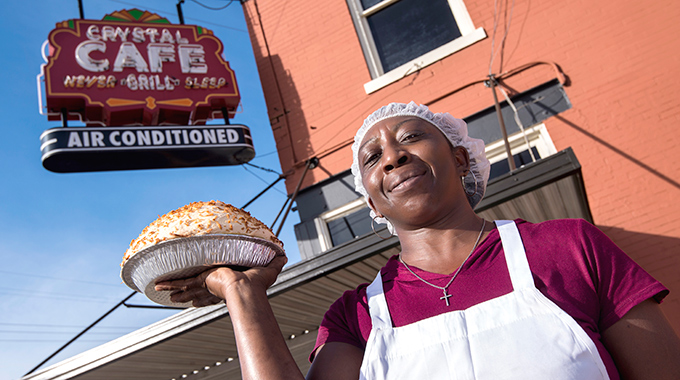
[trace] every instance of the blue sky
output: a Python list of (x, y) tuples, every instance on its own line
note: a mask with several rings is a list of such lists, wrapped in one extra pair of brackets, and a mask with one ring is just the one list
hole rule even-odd
[[(39, 49), (57, 22), (79, 17), (77, 0), (23, 0), (2, 3), (0, 71), (5, 85), (0, 92), (3, 123), (0, 141), (0, 256), (4, 265), (0, 268), (0, 380), (19, 378), (47, 357), (131, 292), (120, 280), (120, 261), (131, 239), (159, 215), (194, 201), (217, 199), (240, 207), (277, 178), (275, 174), (251, 167), (233, 166), (202, 168), (59, 174), (50, 172), (42, 167), (39, 136), (43, 131), (60, 125), (39, 114), (36, 77), (43, 62)], [(250, 126), (257, 155), (250, 163), (281, 172), (241, 5), (236, 1), (224, 10), (209, 10), (190, 0), (183, 4), (185, 23), (199, 25), (212, 30), (225, 46), (225, 57), (235, 72), (242, 95), (242, 111), (231, 122)], [(177, 311), (122, 308), (117, 310), (48, 363), (52, 364), (171, 315)], [(85, 19), (98, 19), (117, 10), (137, 8), (152, 11), (178, 24), (175, 0), (84, 0)], [(247, 209), (256, 217), (270, 225), (285, 201), (285, 188), (281, 182)], [(299, 221), (297, 214), (291, 212), (281, 234), (292, 264), (300, 259), (292, 226)], [(198, 0), (205, 5), (216, 8), (226, 5), (227, 0)], [(128, 303), (149, 304), (143, 295), (136, 295)]]

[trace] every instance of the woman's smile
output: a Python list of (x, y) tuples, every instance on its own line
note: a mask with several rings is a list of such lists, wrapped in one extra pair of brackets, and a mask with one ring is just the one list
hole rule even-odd
[(425, 172), (412, 169), (408, 170), (405, 170), (400, 173), (392, 173), (386, 180), (387, 185), (386, 188), (388, 193), (399, 193), (407, 191), (416, 186), (424, 179)]

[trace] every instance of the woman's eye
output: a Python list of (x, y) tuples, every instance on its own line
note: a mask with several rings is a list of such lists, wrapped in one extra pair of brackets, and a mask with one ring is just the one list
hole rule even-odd
[(416, 139), (420, 136), (420, 134), (416, 132), (410, 132), (405, 134), (404, 134), (402, 138), (402, 141), (406, 141), (406, 142), (415, 140)]
[(379, 158), (379, 154), (368, 154), (364, 161), (364, 166), (369, 166), (375, 163)]

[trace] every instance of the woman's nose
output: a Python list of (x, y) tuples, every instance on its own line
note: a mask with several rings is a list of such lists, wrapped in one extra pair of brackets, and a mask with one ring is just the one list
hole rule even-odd
[(405, 150), (397, 149), (389, 149), (384, 152), (385, 157), (384, 166), (383, 168), (385, 172), (389, 172), (396, 168), (405, 164), (409, 161), (409, 154)]

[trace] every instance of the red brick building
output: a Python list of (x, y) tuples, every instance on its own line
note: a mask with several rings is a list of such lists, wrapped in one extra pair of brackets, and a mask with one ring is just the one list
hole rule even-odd
[[(318, 157), (319, 166), (304, 177), (302, 195), (309, 186), (331, 180), (351, 167), (350, 141), (366, 114), (392, 101), (426, 103), (432, 110), (466, 118), (494, 106), (492, 90), (483, 84), (491, 71), (512, 98), (553, 81), (564, 93), (569, 107), (540, 121), (543, 136), (558, 152), (570, 147), (582, 168), (582, 178), (593, 221), (642, 266), (672, 290), (662, 307), (674, 326), (680, 332), (680, 225), (677, 216), (680, 212), (680, 154), (676, 151), (680, 138), (676, 128), (680, 119), (680, 103), (674, 93), (680, 81), (673, 73), (680, 63), (680, 45), (675, 37), (679, 31), (680, 4), (666, 0), (652, 6), (637, 1), (563, 2), (444, 0), (427, 2), (378, 0), (298, 1), (251, 0), (243, 3), (283, 170), (296, 172), (286, 180), (289, 192), (293, 193), (307, 159)], [(468, 120), (471, 134), (476, 135), (475, 123)], [(516, 129), (512, 115), (504, 123)], [(305, 205), (298, 201), (303, 221)], [(497, 92), (500, 102), (505, 101), (502, 92)], [(452, 13), (440, 17), (443, 9)]]
[[(680, 65), (680, 3), (668, 0), (650, 4), (629, 0), (555, 2), (522, 0), (336, 0), (318, 1), (242, 0), (243, 5), (288, 191), (295, 198), (300, 220), (296, 230), (302, 261), (286, 268), (270, 291), (270, 302), (293, 355), (304, 372), (323, 312), (345, 290), (372, 279), (384, 261), (400, 249), (396, 237), (384, 241), (371, 233), (367, 210), (352, 185), (350, 143), (365, 116), (386, 103), (415, 101), (466, 119), (471, 135), (485, 140), (492, 165), (492, 177), (485, 198), (476, 210), (488, 219), (520, 217), (534, 222), (557, 217), (582, 217), (596, 224), (645, 269), (672, 290), (661, 307), (680, 334), (680, 201), (680, 156), (675, 149), (679, 144), (680, 103), (675, 96), (680, 80), (674, 73)], [(211, 379), (240, 377), (231, 323), (225, 307), (191, 309), (27, 377), (33, 379), (70, 378), (88, 379), (163, 378)], [(496, 92), (517, 169), (510, 171), (491, 86), (500, 85)]]

